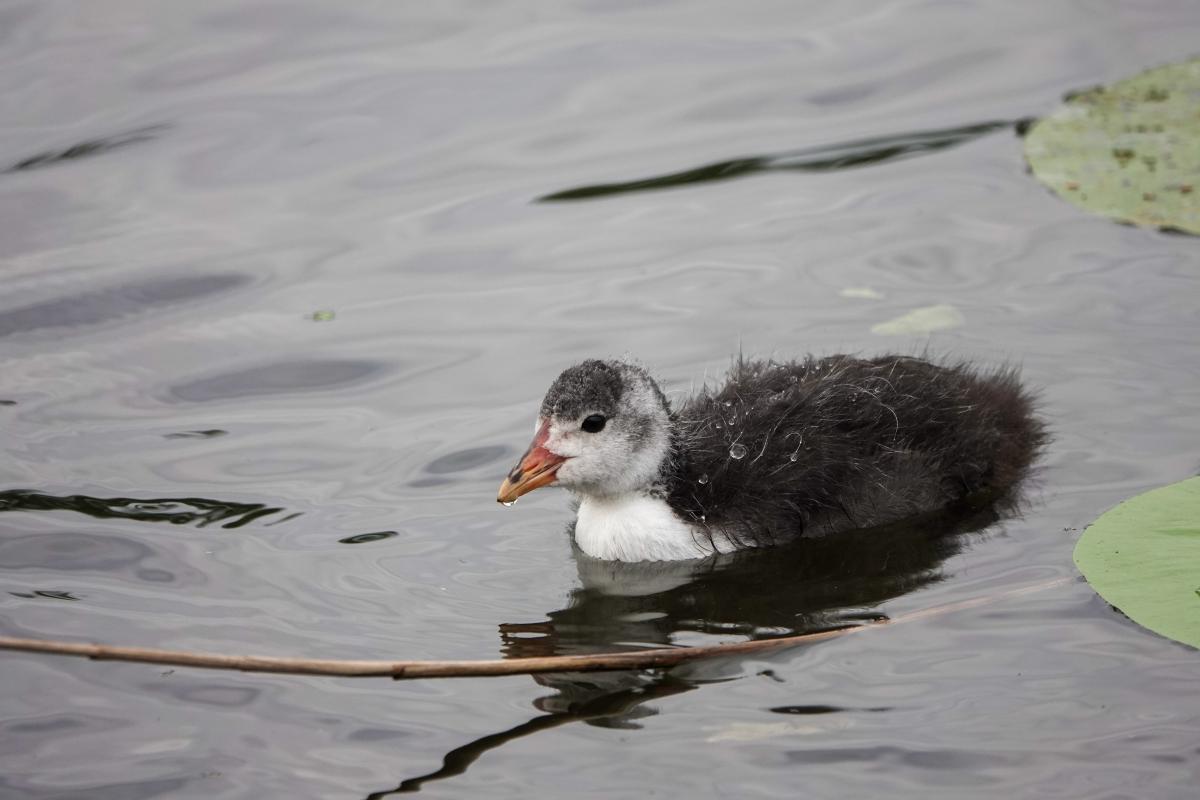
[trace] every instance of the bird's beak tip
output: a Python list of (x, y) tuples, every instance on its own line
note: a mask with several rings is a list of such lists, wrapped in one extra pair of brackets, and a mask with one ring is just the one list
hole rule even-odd
[(521, 496), (533, 490), (557, 482), (557, 470), (567, 458), (551, 452), (542, 446), (544, 439), (541, 431), (516, 466), (503, 481), (498, 492), (497, 501), (506, 506), (511, 505)]

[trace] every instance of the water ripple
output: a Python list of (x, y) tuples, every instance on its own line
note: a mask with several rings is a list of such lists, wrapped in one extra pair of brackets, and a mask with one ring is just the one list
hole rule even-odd
[(722, 181), (770, 171), (827, 172), (871, 165), (933, 152), (956, 146), (993, 132), (1017, 125), (1012, 121), (991, 121), (949, 128), (874, 137), (843, 143), (824, 145), (783, 153), (726, 160), (659, 176), (616, 183), (590, 185), (560, 191), (537, 198), (543, 202), (587, 199), (634, 192), (663, 189), (684, 185)]
[(236, 529), (268, 516), (284, 512), (286, 509), (258, 503), (238, 503), (199, 498), (176, 498), (136, 499), (123, 497), (101, 498), (82, 495), (54, 496), (30, 490), (0, 490), (0, 511), (70, 511), (101, 519), (124, 519), (153, 522), (165, 522), (177, 525), (194, 524), (200, 528), (219, 523), (226, 529)]
[[(1079, 528), (1126, 495), (1194, 473), (1200, 434), (1196, 242), (1112, 225), (1058, 201), (1025, 175), (1019, 142), (1000, 122), (1053, 109), (1064, 92), (1194, 53), (1200, 27), (1193, 0), (1106, 4), (965, 2), (693, 2), (254, 4), (225, 0), (130, 4), (16, 2), (0, 8), (0, 154), (0, 194), (0, 418), (5, 434), (0, 521), (0, 631), (21, 635), (217, 651), (358, 658), (462, 658), (732, 640), (957, 602), (1042, 576), (1071, 574), (1070, 549)], [(802, 785), (815, 796), (1192, 796), (1196, 752), (1195, 655), (1144, 633), (1077, 584), (1053, 593), (751, 660), (734, 660), (660, 674), (398, 683), (205, 673), (6, 654), (0, 710), (1, 795), (28, 797), (368, 796), (400, 788), (495, 799), (597, 793), (624, 800), (665, 785), (693, 797), (783, 795)], [(1022, 364), (1057, 433), (1025, 513), (942, 549), (901, 539), (867, 542), (841, 560), (835, 545), (710, 571), (612, 568), (573, 558), (563, 494), (532, 495), (515, 514), (495, 506), (494, 487), (527, 437), (541, 395), (558, 370), (584, 357), (634, 355), (658, 372), (674, 399), (725, 370), (731, 353), (873, 352), (884, 347)], [(879, 342), (870, 327), (914, 309), (945, 304), (961, 310), (963, 326)], [(604, 202), (529, 202), (553, 189), (611, 191)], [(106, 147), (160, 120), (178, 121), (158, 139)], [(995, 135), (963, 121), (995, 121)]]

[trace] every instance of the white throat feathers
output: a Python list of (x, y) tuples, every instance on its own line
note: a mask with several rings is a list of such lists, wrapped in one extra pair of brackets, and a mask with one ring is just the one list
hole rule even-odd
[(634, 492), (608, 496), (582, 496), (574, 532), (576, 542), (582, 551), (595, 558), (630, 562), (639, 561), (663, 561), (704, 558), (717, 553), (730, 552), (735, 549), (725, 537), (716, 534), (710, 542), (708, 534), (681, 520), (661, 497)]

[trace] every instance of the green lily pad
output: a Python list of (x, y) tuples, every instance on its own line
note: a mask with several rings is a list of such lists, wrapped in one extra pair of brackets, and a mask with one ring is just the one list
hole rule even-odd
[(1107, 87), (1100, 87), (1070, 95), (1061, 110), (1032, 124), (1024, 140), (1025, 156), (1034, 175), (1061, 197), (1089, 211), (1134, 224), (1200, 234), (1200, 58), (1181, 63), (1159, 67)]
[(1085, 531), (1074, 550), (1074, 561), (1091, 586), (1106, 600), (1135, 622), (1164, 636), (1200, 648), (1200, 476), (1142, 494), (1124, 502), (1105, 513)]

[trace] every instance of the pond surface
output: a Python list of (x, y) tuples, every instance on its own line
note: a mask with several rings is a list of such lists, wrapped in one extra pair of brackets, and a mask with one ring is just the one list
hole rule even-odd
[[(0, 426), (0, 634), (226, 652), (354, 658), (484, 658), (734, 641), (899, 614), (1075, 575), (1070, 552), (1081, 528), (1123, 497), (1195, 474), (1200, 464), (1200, 240), (1117, 225), (1064, 204), (1027, 176), (1012, 122), (1052, 111), (1063, 94), (1194, 54), (1200, 31), (1194, 0), (1115, 2), (410, 3), (16, 2), (0, 5)], [(234, 674), (2, 653), (0, 796), (7, 798), (368, 798), (415, 790), (440, 797), (782, 797), (914, 797), (1194, 797), (1200, 753), (1196, 652), (1135, 627), (1077, 581), (1030, 595), (797, 649), (652, 673), (400, 682)], [(574, 555), (566, 496), (547, 490), (504, 510), (494, 502), (497, 484), (526, 443), (538, 400), (560, 369), (585, 357), (636, 354), (678, 395), (725, 370), (732, 354), (923, 352), (1022, 365), (1056, 435), (1018, 515), (912, 526), (891, 538), (686, 568), (610, 567)], [(943, 327), (928, 333), (885, 323), (929, 307)]]

